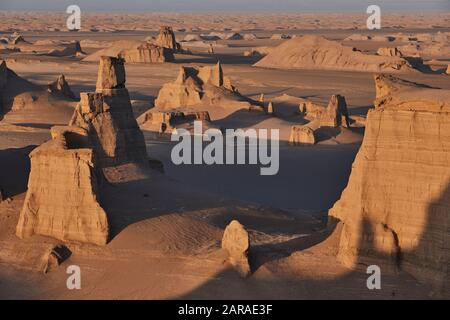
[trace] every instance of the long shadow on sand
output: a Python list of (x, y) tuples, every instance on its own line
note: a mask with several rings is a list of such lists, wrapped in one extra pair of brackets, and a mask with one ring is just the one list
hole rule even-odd
[(28, 178), (30, 170), (30, 164), (29, 153), (37, 146), (27, 146), (27, 147), (16, 149), (8, 149), (0, 150), (0, 166), (3, 170), (0, 170), (0, 186), (9, 198), (27, 191)]

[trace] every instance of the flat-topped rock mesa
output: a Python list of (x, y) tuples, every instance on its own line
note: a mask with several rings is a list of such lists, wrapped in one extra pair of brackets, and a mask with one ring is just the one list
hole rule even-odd
[(8, 68), (6, 62), (0, 60), (0, 120), (3, 118), (10, 123), (35, 123), (48, 124), (61, 123), (61, 121), (68, 121), (73, 111), (75, 103), (74, 99), (69, 99), (58, 92), (52, 92), (47, 86), (43, 86), (32, 83), (20, 77), (12, 70)]
[(408, 61), (400, 57), (390, 57), (367, 54), (357, 51), (350, 47), (345, 46), (335, 41), (331, 41), (319, 36), (311, 35), (298, 37), (285, 42), (272, 50), (263, 58), (253, 66), (259, 67), (287, 69), (311, 69), (334, 70), (362, 71), (371, 72), (386, 72), (390, 73), (415, 71)]
[(176, 81), (164, 84), (159, 93), (155, 103), (156, 108), (165, 110), (202, 105), (225, 108), (250, 108), (251, 104), (242, 96), (231, 83), (230, 79), (224, 76), (221, 64), (219, 62), (214, 66), (206, 66), (197, 68), (193, 67), (182, 67)]
[(52, 139), (38, 147), (30, 154), (31, 164), (31, 169), (26, 197), (20, 215), (16, 230), (16, 235), (21, 238), (26, 238), (36, 234), (43, 235), (66, 241), (70, 240), (103, 245), (107, 243), (109, 235), (109, 227), (106, 213), (102, 207), (99, 197), (99, 185), (101, 181), (101, 172), (97, 168), (97, 160), (87, 131), (77, 127), (53, 127), (51, 131)]
[(446, 112), (450, 111), (450, 91), (434, 88), (428, 86), (397, 78), (391, 75), (385, 75), (381, 74), (374, 76), (376, 89), (376, 99), (374, 103), (376, 108), (385, 108), (383, 109), (394, 108), (397, 110), (408, 110), (432, 112)]
[(63, 74), (62, 74), (57, 77), (59, 78), (53, 82), (49, 83), (48, 88), (49, 92), (56, 93), (62, 95), (62, 96), (70, 99), (75, 100), (76, 98), (75, 94), (72, 91), (70, 87)]
[(95, 93), (81, 93), (81, 99), (69, 124), (69, 125), (80, 127), (88, 131), (92, 141), (93, 147), (101, 167), (105, 167), (114, 166), (130, 162), (143, 163), (147, 163), (147, 155), (144, 138), (134, 117), (128, 91), (125, 86), (125, 70), (123, 60), (111, 57), (102, 57), (100, 61), (97, 82), (97, 88)]
[[(422, 282), (431, 285), (436, 293), (448, 296), (450, 280), (450, 115), (448, 111), (448, 103), (442, 106), (442, 99), (450, 94), (450, 90), (439, 90), (380, 75), (377, 80), (377, 97), (390, 97), (386, 102), (369, 111), (364, 139), (353, 166), (349, 182), (340, 199), (329, 212), (329, 216), (340, 220), (340, 239), (338, 253), (338, 259), (348, 266), (378, 264), (384, 272), (402, 270), (409, 273)], [(417, 101), (415, 97), (426, 97)]]
[(114, 42), (108, 47), (97, 51), (84, 58), (83, 61), (91, 62), (100, 60), (102, 56), (120, 57), (128, 63), (158, 63), (171, 62), (175, 60), (173, 50), (168, 48), (162, 47), (150, 42), (129, 40), (123, 40)]
[(149, 110), (140, 116), (137, 120), (141, 129), (163, 133), (171, 133), (174, 129), (181, 128), (189, 130), (193, 129), (193, 125), (194, 121), (202, 121), (203, 129), (212, 128), (210, 114), (206, 111), (184, 111), (162, 112)]

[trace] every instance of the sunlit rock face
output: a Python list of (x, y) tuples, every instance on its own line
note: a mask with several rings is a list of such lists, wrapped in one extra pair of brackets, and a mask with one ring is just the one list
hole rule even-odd
[[(340, 199), (330, 211), (329, 215), (342, 221), (342, 230), (339, 247), (339, 259), (349, 266), (359, 264), (378, 264), (385, 270), (404, 270), (423, 282), (431, 285), (436, 293), (448, 295), (450, 254), (450, 115), (435, 106), (440, 105), (441, 96), (436, 95), (427, 111), (425, 99), (432, 99), (428, 89), (415, 85), (415, 92), (409, 104), (406, 96), (390, 97), (393, 89), (395, 93), (411, 91), (412, 84), (407, 84), (407, 88), (400, 86), (398, 80), (390, 89), (378, 81), (378, 101), (384, 101), (381, 106), (369, 111), (364, 140), (353, 166), (349, 182)], [(444, 90), (433, 90), (443, 95), (449, 94)], [(421, 97), (422, 90), (424, 99), (419, 101), (413, 97)], [(411, 105), (410, 109), (406, 111), (405, 105)]]

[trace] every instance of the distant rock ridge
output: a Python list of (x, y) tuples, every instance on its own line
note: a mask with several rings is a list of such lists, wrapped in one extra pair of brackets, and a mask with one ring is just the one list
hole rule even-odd
[(402, 270), (409, 273), (422, 282), (432, 286), (436, 294), (447, 296), (450, 290), (450, 119), (447, 103), (443, 103), (450, 91), (436, 89), (387, 76), (376, 76), (377, 90), (376, 108), (369, 111), (363, 143), (353, 165), (349, 182), (340, 199), (329, 212), (329, 216), (340, 220), (340, 239), (338, 253), (338, 259), (348, 266), (378, 264), (385, 272)]
[(267, 55), (254, 65), (258, 67), (288, 69), (296, 68), (303, 69), (336, 70), (361, 71), (370, 72), (389, 72), (393, 73), (402, 72), (417, 72), (408, 61), (400, 57), (384, 56), (366, 54), (355, 50), (353, 48), (342, 45), (336, 41), (331, 41), (319, 36), (311, 35), (297, 37), (283, 43), (277, 47), (269, 51)]

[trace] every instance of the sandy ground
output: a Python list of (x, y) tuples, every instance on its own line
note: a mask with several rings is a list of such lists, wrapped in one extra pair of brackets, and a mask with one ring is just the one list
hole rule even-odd
[[(342, 299), (347, 298), (362, 299), (433, 298), (431, 291), (407, 274), (384, 275), (382, 290), (372, 292), (366, 288), (366, 274), (363, 265), (348, 269), (339, 264), (335, 257), (337, 231), (326, 227), (327, 211), (339, 198), (347, 183), (353, 161), (363, 137), (363, 128), (337, 131), (335, 136), (312, 147), (293, 147), (287, 144), (290, 126), (297, 121), (287, 116), (297, 106), (288, 100), (276, 104), (280, 117), (254, 116), (239, 110), (212, 110), (211, 115), (216, 123), (228, 128), (275, 128), (281, 131), (280, 170), (277, 176), (265, 177), (259, 175), (259, 166), (174, 166), (170, 159), (171, 144), (165, 138), (144, 131), (149, 156), (164, 162), (165, 175), (153, 170), (148, 178), (113, 184), (103, 191), (113, 228), (113, 240), (104, 248), (78, 243), (68, 243), (72, 256), (57, 270), (44, 274), (26, 268), (17, 252), (40, 251), (57, 241), (40, 237), (19, 241), (13, 233), (24, 198), (29, 169), (28, 154), (34, 147), (49, 139), (50, 123), (23, 122), (25, 115), (8, 115), (0, 123), (0, 181), (13, 201), (0, 203), (0, 299), (208, 299)], [(253, 47), (278, 45), (280, 40), (259, 39), (252, 41), (220, 41), (226, 47), (217, 47), (215, 54), (207, 54), (205, 48), (192, 49), (194, 55), (177, 55), (176, 63), (126, 66), (127, 82), (136, 116), (151, 108), (161, 86), (176, 77), (181, 65), (204, 65), (222, 61), (224, 72), (243, 95), (256, 99), (263, 93), (268, 101), (284, 94), (326, 104), (330, 96), (337, 93), (344, 95), (349, 105), (351, 115), (365, 116), (375, 97), (373, 75), (369, 73), (307, 70), (274, 70), (251, 67), (257, 57), (243, 57), (243, 52)], [(39, 85), (45, 85), (63, 73), (75, 94), (94, 90), (98, 64), (83, 62), (76, 58), (60, 58), (22, 54), (3, 55), (9, 67), (22, 77)], [(230, 221), (236, 218), (249, 229), (253, 245), (251, 253), (254, 274), (248, 279), (242, 279), (229, 266), (220, 245), (223, 230)], [(123, 26), (126, 32), (107, 33), (103, 32), (70, 34), (57, 32), (24, 32), (24, 37), (30, 40), (71, 38), (109, 41), (129, 38), (144, 39), (149, 33)], [(430, 73), (407, 75), (403, 78), (450, 90), (448, 75)], [(67, 290), (65, 267), (78, 264), (82, 271), (82, 290)], [(382, 47), (396, 44), (358, 41), (344, 41), (350, 45), (371, 53)], [(356, 30), (316, 31), (342, 41)], [(16, 28), (11, 19), (18, 18), (13, 15), (1, 20), (0, 29)], [(421, 32), (435, 33), (439, 28), (431, 29), (430, 20), (423, 18)], [(261, 34), (270, 34), (276, 25), (261, 26), (254, 24)], [(445, 60), (435, 60), (430, 63), (436, 71), (445, 66)], [(449, 16), (444, 13), (433, 20), (433, 25), (439, 25)], [(237, 17), (230, 26), (244, 28)], [(17, 260), (14, 267), (4, 262), (12, 257)], [(291, 20), (278, 19), (286, 29)], [(62, 116), (58, 122), (67, 123), (69, 119)], [(204, 28), (214, 29), (215, 25), (205, 24)], [(204, 22), (193, 19), (192, 26)], [(88, 53), (97, 49), (87, 48)]]

